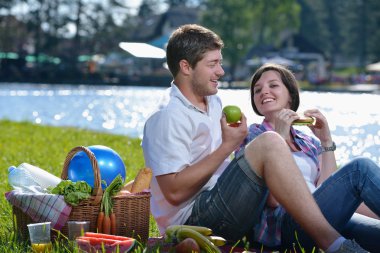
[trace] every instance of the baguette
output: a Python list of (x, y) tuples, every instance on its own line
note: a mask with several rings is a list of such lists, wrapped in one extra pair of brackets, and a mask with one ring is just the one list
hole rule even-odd
[(131, 192), (132, 186), (134, 182), (134, 180), (132, 180), (130, 181), (123, 186), (122, 189), (123, 190), (125, 190)]
[(136, 177), (135, 178), (131, 188), (131, 193), (133, 193), (142, 192), (142, 191), (150, 188), (150, 185), (152, 177), (152, 170), (149, 168), (144, 168), (140, 169)]

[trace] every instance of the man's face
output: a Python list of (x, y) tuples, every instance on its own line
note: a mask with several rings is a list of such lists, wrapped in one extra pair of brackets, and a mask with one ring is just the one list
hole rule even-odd
[(207, 96), (216, 94), (218, 90), (218, 81), (220, 77), (222, 77), (225, 73), (222, 67), (222, 55), (221, 50), (213, 50), (205, 53), (203, 59), (199, 61), (193, 69), (191, 69), (192, 87), (194, 93), (199, 96)]

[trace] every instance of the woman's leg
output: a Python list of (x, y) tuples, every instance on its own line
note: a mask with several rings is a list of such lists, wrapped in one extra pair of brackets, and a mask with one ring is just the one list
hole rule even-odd
[[(360, 244), (363, 248), (369, 250), (372, 242), (367, 241), (363, 231), (371, 231), (376, 238), (380, 238), (380, 222), (367, 217), (361, 217), (367, 222), (360, 222), (360, 229), (353, 229), (359, 227), (357, 218), (352, 219), (352, 216), (360, 204), (364, 201), (376, 214), (380, 215), (380, 168), (371, 160), (364, 158), (357, 158), (342, 167), (329, 178), (315, 191), (313, 195), (323, 214), (330, 223), (338, 232), (353, 233), (355, 238), (362, 238)], [(283, 222), (283, 228), (282, 232), (283, 238), (283, 243), (290, 245), (295, 239), (295, 231), (297, 231), (298, 240), (303, 247), (313, 247), (314, 244), (308, 235), (302, 230), (299, 227), (289, 215), (285, 215)], [(368, 226), (369, 220), (372, 225)]]
[(326, 250), (340, 235), (329, 223), (325, 218), (322, 213), (310, 192), (302, 175), (296, 164), (287, 144), (281, 136), (274, 132), (268, 131), (259, 136), (246, 146), (245, 153), (248, 162), (251, 166), (256, 171), (257, 175), (263, 178), (271, 193), (275, 198), (287, 211), (295, 219), (323, 250)]
[(380, 220), (376, 219), (356, 213), (355, 213), (349, 221), (343, 230), (342, 235), (350, 239), (355, 239), (362, 247), (371, 252), (380, 252), (380, 237), (379, 233), (380, 229)]

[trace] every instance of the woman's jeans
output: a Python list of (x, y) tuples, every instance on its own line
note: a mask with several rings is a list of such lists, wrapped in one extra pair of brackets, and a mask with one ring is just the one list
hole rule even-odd
[[(380, 217), (380, 167), (368, 158), (356, 158), (339, 169), (321, 185), (316, 190), (313, 195), (322, 212), (331, 225), (346, 238), (353, 238), (365, 249), (372, 252), (380, 252), (380, 220), (374, 219), (358, 214), (354, 214), (359, 205), (363, 202)], [(297, 241), (309, 253), (315, 245), (311, 239), (296, 223), (290, 215), (286, 214), (282, 223), (282, 244), (288, 246)], [(296, 231), (298, 239), (295, 238), (295, 231)]]

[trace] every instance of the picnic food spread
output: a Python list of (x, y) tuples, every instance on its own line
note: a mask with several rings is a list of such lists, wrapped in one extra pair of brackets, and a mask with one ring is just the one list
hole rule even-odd
[[(14, 214), (13, 218), (17, 220), (14, 224), (16, 230), (20, 230), (20, 234), (24, 238), (26, 224), (30, 224), (30, 218), (35, 222), (40, 222), (40, 219), (51, 221), (52, 228), (66, 235), (67, 231), (67, 221), (89, 221), (91, 232), (79, 238), (81, 245), (90, 245), (91, 251), (99, 245), (106, 246), (108, 252), (115, 252), (113, 248), (118, 248), (118, 252), (125, 252), (132, 248), (135, 241), (134, 237), (139, 238), (143, 241), (149, 237), (149, 219), (150, 215), (149, 204), (150, 195), (149, 191), (152, 172), (150, 168), (141, 168), (128, 189), (124, 183), (125, 175), (119, 174), (112, 178), (112, 182), (102, 180), (97, 161), (95, 155), (86, 147), (80, 146), (72, 149), (66, 158), (61, 177), (52, 184), (45, 188), (39, 187), (16, 187), (11, 191), (5, 194), (7, 199), (13, 207)], [(93, 177), (93, 186), (83, 180), (71, 180), (67, 178), (67, 172), (72, 158), (78, 151), (83, 151), (91, 161)], [(29, 184), (35, 185), (35, 180), (28, 180)], [(17, 167), (12, 166), (9, 171), (14, 171)], [(97, 223), (98, 218), (102, 220), (101, 225)], [(27, 211), (32, 209), (34, 216)], [(28, 220), (22, 217), (27, 216)]]

